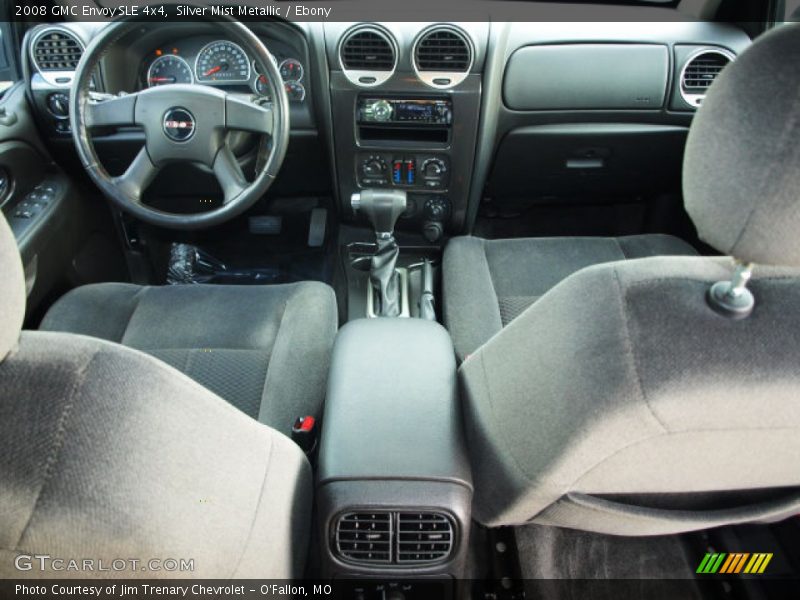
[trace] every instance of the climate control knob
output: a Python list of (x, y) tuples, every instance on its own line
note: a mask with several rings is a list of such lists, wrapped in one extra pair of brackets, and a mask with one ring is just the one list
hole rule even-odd
[(380, 157), (370, 156), (362, 162), (361, 169), (364, 176), (371, 177), (382, 176), (386, 174), (388, 167), (386, 162)]
[(427, 159), (423, 164), (422, 170), (424, 178), (439, 178), (443, 176), (446, 171), (446, 165), (441, 159), (435, 158)]

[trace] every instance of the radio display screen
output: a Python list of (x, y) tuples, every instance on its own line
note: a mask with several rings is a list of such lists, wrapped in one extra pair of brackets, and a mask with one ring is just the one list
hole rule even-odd
[(447, 108), (447, 103), (442, 101), (420, 100), (418, 101), (410, 100), (399, 101), (393, 102), (395, 117), (396, 121), (411, 121), (434, 122), (438, 121), (442, 116), (442, 110)]
[(357, 116), (360, 123), (381, 124), (425, 125), (448, 126), (452, 123), (452, 102), (448, 99), (418, 98), (359, 98)]

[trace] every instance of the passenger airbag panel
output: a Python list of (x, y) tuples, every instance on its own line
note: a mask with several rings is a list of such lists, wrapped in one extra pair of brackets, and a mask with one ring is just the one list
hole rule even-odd
[(669, 66), (667, 46), (654, 44), (568, 44), (529, 46), (519, 49), (509, 59), (504, 78), (504, 103), (513, 110), (609, 110), (613, 109), (634, 110), (658, 109), (663, 106), (666, 94)]

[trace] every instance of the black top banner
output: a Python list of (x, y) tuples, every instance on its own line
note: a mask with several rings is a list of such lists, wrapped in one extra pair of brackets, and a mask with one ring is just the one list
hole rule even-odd
[(46, 22), (55, 21), (104, 21), (123, 18), (152, 22), (175, 20), (181, 21), (233, 19), (244, 21), (258, 21), (277, 19), (298, 22), (336, 21), (341, 22), (437, 22), (441, 21), (514, 22), (524, 21), (541, 22), (678, 22), (710, 20), (719, 14), (725, 3), (736, 4), (737, 14), (742, 14), (742, 5), (751, 3), (753, 14), (762, 14), (766, 5), (764, 0), (631, 0), (550, 2), (537, 0), (374, 0), (284, 1), (262, 0), (212, 1), (198, 0), (182, 1), (59, 0), (25, 1), (15, 0), (10, 15), (17, 19)]

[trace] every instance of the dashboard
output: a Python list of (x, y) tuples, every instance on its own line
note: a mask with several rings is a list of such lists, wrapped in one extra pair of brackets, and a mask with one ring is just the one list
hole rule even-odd
[[(748, 31), (729, 23), (671, 21), (643, 23), (609, 19), (597, 22), (247, 22), (274, 56), (290, 101), (291, 144), (273, 193), (299, 198), (334, 194), (343, 221), (360, 219), (350, 206), (351, 195), (367, 188), (394, 188), (408, 192), (409, 209), (397, 226), (423, 234), (433, 244), (445, 235), (468, 230), (485, 196), (499, 206), (605, 194), (606, 198), (643, 194), (653, 196), (679, 183), (682, 148), (694, 113), (702, 101), (706, 88), (724, 65), (734, 60), (751, 42)], [(225, 38), (225, 31), (208, 23), (173, 23), (168, 27), (144, 26), (105, 56), (96, 75), (97, 91), (114, 94), (183, 82), (264, 96), (263, 71), (245, 50)], [(70, 86), (69, 72), (64, 72), (60, 56), (74, 60), (90, 42), (100, 23), (43, 24), (29, 32), (24, 55), (28, 62), (32, 103), (50, 143), (71, 144), (66, 99)], [(136, 152), (136, 131), (110, 133), (96, 142), (114, 160), (126, 147)], [(49, 52), (47, 35), (67, 36), (70, 53), (59, 55), (59, 65), (40, 57)], [(187, 183), (175, 183), (185, 195)]]
[[(151, 50), (143, 57), (139, 71), (139, 89), (179, 83), (186, 84), (199, 84), (251, 92), (260, 96), (268, 97), (268, 86), (264, 69), (239, 45), (231, 41), (210, 36), (193, 36), (166, 42)], [(301, 60), (286, 49), (277, 49), (273, 55), (278, 66), (290, 102), (303, 102), (306, 97), (305, 79), (306, 67)]]

